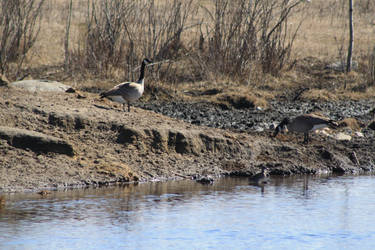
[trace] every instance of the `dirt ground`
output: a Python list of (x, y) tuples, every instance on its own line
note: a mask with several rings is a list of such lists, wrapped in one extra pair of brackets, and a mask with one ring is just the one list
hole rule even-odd
[[(202, 176), (242, 175), (249, 176), (259, 173), (262, 166), (266, 167), (272, 175), (310, 174), (329, 173), (358, 173), (362, 171), (372, 171), (375, 167), (375, 154), (374, 131), (366, 126), (362, 136), (355, 136), (353, 131), (352, 140), (339, 140), (333, 136), (314, 134), (310, 144), (302, 144), (303, 135), (287, 134), (273, 138), (269, 129), (256, 130), (251, 127), (243, 131), (237, 131), (197, 125), (175, 118), (168, 117), (154, 111), (133, 107), (130, 112), (124, 112), (121, 106), (106, 100), (100, 100), (97, 94), (82, 92), (31, 92), (13, 87), (1, 86), (0, 94), (0, 192), (16, 192), (79, 187), (90, 185), (105, 185), (121, 182), (135, 182), (154, 181)], [(252, 124), (258, 122), (253, 119)]]

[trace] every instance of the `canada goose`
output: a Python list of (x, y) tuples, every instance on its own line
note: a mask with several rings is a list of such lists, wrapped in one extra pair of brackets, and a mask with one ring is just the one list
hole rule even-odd
[(268, 169), (266, 167), (262, 166), (262, 170), (261, 172), (254, 175), (250, 177), (250, 183), (257, 185), (262, 185), (267, 184), (269, 180), (269, 176)]
[(276, 137), (278, 133), (286, 127), (288, 131), (303, 133), (304, 133), (304, 143), (308, 143), (309, 139), (309, 132), (312, 131), (330, 126), (335, 127), (337, 127), (337, 124), (332, 120), (327, 119), (313, 114), (304, 114), (306, 115), (301, 115), (296, 117), (292, 120), (290, 122), (289, 118), (284, 118), (281, 123), (277, 126), (274, 132), (273, 137)]
[(111, 89), (107, 91), (100, 93), (100, 97), (102, 98), (106, 97), (116, 102), (122, 103), (123, 105), (124, 111), (126, 103), (128, 103), (128, 112), (130, 112), (130, 102), (131, 102), (135, 101), (141, 97), (144, 91), (144, 72), (146, 64), (151, 63), (150, 59), (145, 58), (142, 62), (140, 71), (140, 75), (138, 81), (136, 82), (124, 82), (117, 85)]
[(214, 178), (210, 175), (203, 176), (197, 175), (198, 176), (194, 176), (193, 179), (195, 179), (196, 182), (203, 184), (213, 184), (214, 182)]

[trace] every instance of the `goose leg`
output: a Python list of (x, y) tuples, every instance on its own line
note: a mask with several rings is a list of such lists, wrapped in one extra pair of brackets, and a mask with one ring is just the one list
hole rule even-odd
[(309, 139), (309, 135), (307, 131), (305, 134), (304, 132), (304, 143), (308, 143)]
[(130, 102), (128, 102), (128, 112), (130, 112)]

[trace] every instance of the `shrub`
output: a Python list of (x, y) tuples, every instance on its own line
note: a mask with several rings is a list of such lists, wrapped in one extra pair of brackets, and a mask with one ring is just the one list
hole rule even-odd
[(296, 30), (291, 32), (287, 29), (288, 19), (292, 12), (301, 2), (285, 0), (282, 1), (274, 0), (265, 1), (261, 0), (250, 1), (246, 0), (218, 0), (214, 2), (214, 10), (205, 9), (212, 25), (208, 27), (206, 36), (207, 40), (207, 51), (200, 54), (200, 58), (204, 58), (208, 68), (214, 71), (220, 70), (221, 74), (241, 77), (241, 78), (251, 73), (251, 69), (248, 65), (259, 65), (263, 73), (269, 73), (276, 76), (280, 71), (287, 64), (291, 51), (294, 39), (297, 33), (299, 25)]
[(145, 56), (155, 60), (163, 60), (175, 58), (183, 48), (181, 39), (181, 35), (185, 28), (186, 22), (189, 15), (194, 8), (192, 8), (192, 0), (187, 1), (179, 0), (161, 2), (152, 0), (112, 0), (110, 1), (103, 0), (99, 1), (93, 1), (87, 5), (87, 9), (85, 46), (81, 47), (72, 51), (73, 67), (88, 69), (90, 72), (102, 74), (110, 74), (110, 69), (114, 67), (121, 67), (130, 78), (133, 70)]
[(1, 73), (8, 71), (9, 63), (14, 62), (18, 63), (17, 70), (20, 70), (26, 55), (29, 50), (34, 44), (40, 29), (41, 14), (41, 10), (44, 0), (0, 0), (0, 32), (1, 36), (0, 43), (0, 69)]

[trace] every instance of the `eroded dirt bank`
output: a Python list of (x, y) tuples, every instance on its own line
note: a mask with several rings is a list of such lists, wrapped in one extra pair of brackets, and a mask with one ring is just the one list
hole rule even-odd
[[(301, 143), (302, 136), (290, 134), (271, 139), (269, 129), (253, 129), (261, 122), (259, 116), (248, 116), (247, 129), (235, 131), (197, 125), (139, 108), (132, 108), (131, 113), (123, 112), (121, 107), (107, 101), (100, 101), (96, 94), (84, 93), (57, 93), (39, 92), (33, 93), (14, 88), (0, 87), (0, 192), (7, 192), (44, 189), (49, 188), (77, 187), (92, 184), (98, 185), (117, 182), (162, 180), (172, 178), (191, 178), (195, 175), (252, 175), (259, 172), (261, 166), (266, 166), (272, 174), (288, 175), (290, 174), (332, 172), (353, 173), (361, 171), (370, 171), (374, 169), (375, 155), (374, 130), (366, 129), (363, 137), (355, 136), (349, 141), (342, 141), (322, 135), (313, 135), (311, 144), (306, 145)], [(282, 116), (282, 112), (274, 110), (271, 117), (277, 113)], [(210, 120), (217, 119), (213, 115)]]

